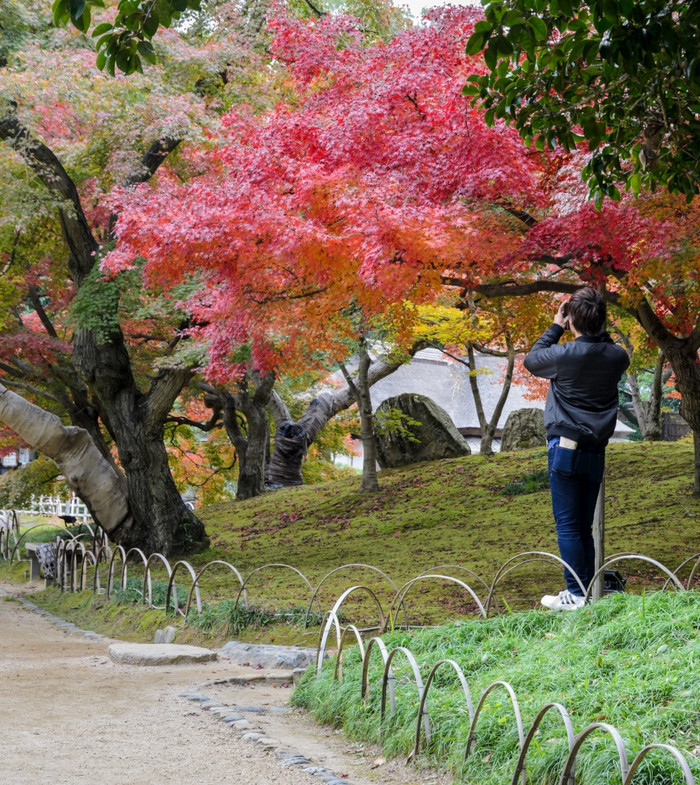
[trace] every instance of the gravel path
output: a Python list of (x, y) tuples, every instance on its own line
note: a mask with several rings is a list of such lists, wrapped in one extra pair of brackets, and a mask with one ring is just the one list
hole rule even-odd
[[(291, 688), (262, 680), (236, 684), (252, 677), (250, 670), (221, 661), (207, 664), (148, 667), (115, 664), (107, 657), (108, 640), (90, 640), (81, 634), (71, 633), (31, 611), (10, 596), (0, 596), (0, 785), (165, 785), (231, 785), (318, 785), (339, 780), (350, 785), (421, 785), (441, 782), (433, 772), (377, 761), (378, 751), (348, 742), (343, 736), (315, 725), (303, 714), (286, 707)], [(244, 721), (224, 722), (229, 713), (215, 711), (218, 705), (231, 706)], [(2, 584), (0, 589), (17, 595), (18, 588)], [(212, 698), (209, 710), (196, 695)]]

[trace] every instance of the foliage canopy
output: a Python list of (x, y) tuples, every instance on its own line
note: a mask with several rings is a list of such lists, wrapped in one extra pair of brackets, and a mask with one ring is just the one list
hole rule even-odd
[(540, 149), (562, 147), (569, 152), (584, 140), (594, 154), (582, 173), (599, 205), (604, 197), (620, 199), (618, 184), (633, 192), (664, 185), (673, 193), (682, 193), (690, 200), (700, 189), (700, 57), (697, 52), (700, 32), (700, 3), (681, 0), (496, 0), (484, 3), (485, 19), (478, 23), (466, 46), (469, 55), (483, 51), (488, 73), (472, 75), (463, 91), (486, 110), (487, 122), (499, 119), (514, 125), (527, 143)]

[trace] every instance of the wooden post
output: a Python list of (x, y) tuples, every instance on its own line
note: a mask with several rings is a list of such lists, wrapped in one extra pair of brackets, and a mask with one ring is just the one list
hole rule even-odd
[[(605, 560), (604, 543), (605, 521), (605, 477), (603, 476), (601, 483), (594, 513), (593, 528), (593, 535), (595, 550), (595, 569), (596, 573), (602, 567)], [(593, 601), (601, 599), (604, 593), (604, 576), (602, 573), (599, 578), (594, 583), (591, 594)]]

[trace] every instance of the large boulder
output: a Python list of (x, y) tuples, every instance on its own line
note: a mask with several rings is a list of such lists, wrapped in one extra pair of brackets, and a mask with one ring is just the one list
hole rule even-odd
[(406, 393), (384, 400), (377, 409), (377, 426), (375, 433), (378, 463), (383, 468), (393, 468), (418, 462), (463, 456), (471, 453), (469, 445), (459, 432), (447, 412), (426, 396), (412, 393)]
[(538, 408), (524, 408), (510, 412), (503, 429), (501, 447), (501, 452), (515, 451), (539, 446), (543, 446), (547, 444), (543, 410)]

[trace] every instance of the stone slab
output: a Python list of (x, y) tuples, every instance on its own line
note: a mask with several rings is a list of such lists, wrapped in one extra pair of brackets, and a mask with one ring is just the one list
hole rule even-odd
[(128, 643), (117, 643), (109, 646), (108, 653), (111, 660), (116, 663), (149, 666), (187, 664), (208, 662), (216, 660), (218, 655), (215, 651), (199, 647), (175, 644), (150, 644)]
[(219, 653), (222, 657), (240, 665), (273, 669), (304, 669), (316, 662), (316, 649), (292, 646), (283, 646), (268, 644), (252, 644), (234, 641), (230, 641), (222, 647)]

